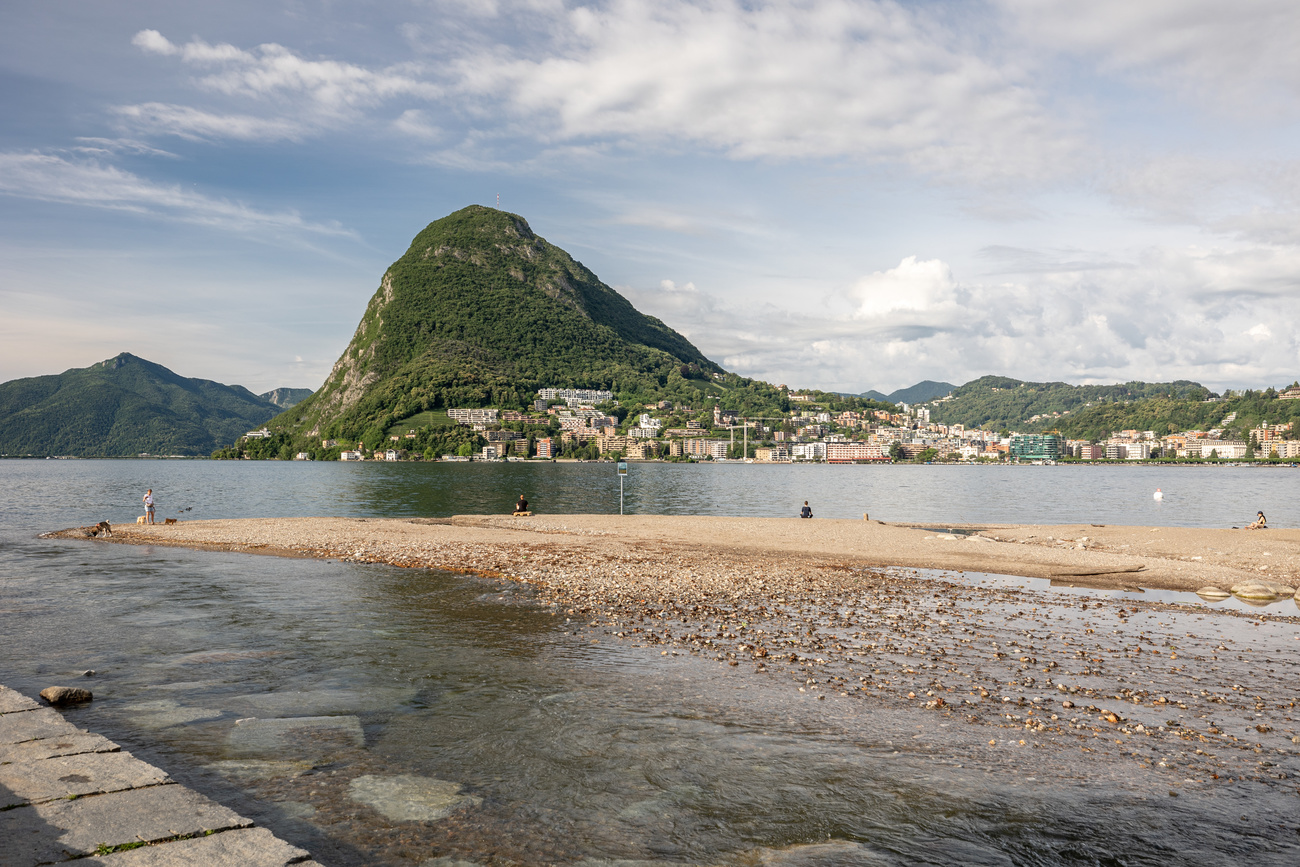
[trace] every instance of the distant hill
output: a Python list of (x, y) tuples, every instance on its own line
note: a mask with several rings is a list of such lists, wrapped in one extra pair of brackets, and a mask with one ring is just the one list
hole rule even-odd
[(69, 370), (60, 374), (13, 380), (0, 385), (0, 455), (124, 456), (142, 454), (207, 455), (246, 432), (261, 426), (278, 412), (278, 407), (239, 386), (228, 386), (213, 381), (181, 377), (164, 366), (124, 353), (86, 368)]
[(923, 403), (946, 395), (958, 387), (946, 382), (937, 382), (927, 380), (906, 388), (899, 389), (887, 395), (875, 390), (867, 391), (855, 396), (864, 399), (893, 404), (904, 403), (910, 404)]
[(900, 403), (915, 404), (922, 403), (943, 397), (954, 391), (958, 387), (950, 383), (925, 380), (907, 388), (897, 390), (889, 395), (886, 400), (891, 403)]
[(521, 216), (473, 205), (430, 224), (415, 237), (406, 253), (385, 271), (350, 342), (320, 389), (271, 423), (304, 447), (312, 430), (319, 436), (380, 441), (388, 427), (425, 411), (451, 407), (526, 407), (543, 387), (605, 388), (615, 391), (628, 405), (662, 397), (690, 405), (717, 398), (725, 407), (760, 415), (779, 410), (782, 395), (775, 387), (725, 373), (678, 332), (639, 311), (570, 255), (536, 235)]
[(1215, 395), (1199, 383), (1184, 381), (1159, 383), (1133, 382), (1105, 386), (1068, 384), (1063, 382), (1031, 382), (996, 376), (985, 376), (954, 389), (950, 398), (930, 404), (932, 421), (947, 424), (960, 423), (970, 428), (1037, 430), (1053, 428), (1065, 429), (1062, 418), (1102, 405), (1125, 404), (1156, 399), (1199, 402)]
[(301, 388), (288, 388), (282, 387), (259, 395), (260, 398), (273, 404), (283, 409), (287, 409), (301, 402), (313, 393), (313, 389)]

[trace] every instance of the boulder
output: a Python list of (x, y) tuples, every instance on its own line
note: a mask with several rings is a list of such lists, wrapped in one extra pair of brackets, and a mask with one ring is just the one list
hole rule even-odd
[(1225, 599), (1231, 596), (1231, 593), (1215, 586), (1206, 586), (1195, 592), (1204, 599), (1214, 599), (1218, 600)]
[(1233, 585), (1232, 593), (1242, 599), (1270, 600), (1278, 598), (1278, 594), (1268, 582), (1250, 582)]
[(40, 696), (47, 701), (50, 705), (57, 706), (89, 702), (94, 698), (90, 690), (76, 687), (52, 686), (46, 688), (40, 692)]

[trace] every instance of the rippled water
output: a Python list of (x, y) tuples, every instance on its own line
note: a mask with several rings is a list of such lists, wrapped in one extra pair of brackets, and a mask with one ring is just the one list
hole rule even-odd
[[(780, 681), (692, 656), (670, 657), (595, 636), (509, 585), (424, 570), (37, 539), (31, 530), (95, 521), (111, 508), (130, 515), (146, 482), (159, 493), (161, 515), (185, 502), (195, 517), (290, 514), (441, 514), (499, 509), (530, 483), (559, 511), (608, 511), (612, 471), (608, 465), (475, 468), (121, 462), (1, 463), (0, 681), (30, 693), (93, 668), (94, 704), (68, 713), (74, 722), (105, 734), (332, 864), (420, 864), (439, 856), (488, 863), (607, 863), (618, 859), (687, 864), (1292, 864), (1300, 862), (1294, 794), (1258, 786), (1168, 791), (1169, 781), (1063, 749), (984, 748), (983, 737), (922, 712), (875, 709), (866, 701), (814, 700)], [(893, 474), (890, 468), (774, 468), (732, 467), (636, 469), (637, 508), (732, 513), (735, 502), (775, 515), (819, 481), (820, 496), (881, 500), (895, 478), (897, 517), (950, 520), (939, 481), (975, 475)], [(450, 817), (429, 822), (387, 818), (365, 799), (378, 781), (446, 781), (462, 800)], [(325, 717), (324, 728), (278, 731), (236, 721)], [(1285, 472), (1241, 471), (1242, 486), (1292, 478)], [(1177, 479), (1232, 478), (1231, 471), (1213, 470)], [(1064, 468), (1026, 468), (1017, 480)], [(746, 477), (768, 483), (740, 496)], [(971, 490), (947, 502), (977, 503)]]
[[(1262, 509), (1274, 526), (1300, 526), (1300, 477), (1292, 467), (1039, 466), (662, 464), (632, 464), (625, 485), (625, 508), (628, 513), (795, 516), (806, 499), (819, 517), (859, 518), (863, 512), (885, 521), (968, 523), (1087, 523), (1220, 527), (1241, 526)], [(300, 516), (436, 516), (506, 512), (522, 492), (538, 511), (548, 513), (618, 513), (619, 485), (613, 463), (392, 463), (148, 461), (30, 461), (0, 460), (0, 526), (45, 527), (49, 519), (66, 524), (131, 521), (141, 512), (140, 499), (147, 487), (155, 489), (159, 519)], [(1159, 487), (1165, 496), (1158, 502), (1151, 495)]]

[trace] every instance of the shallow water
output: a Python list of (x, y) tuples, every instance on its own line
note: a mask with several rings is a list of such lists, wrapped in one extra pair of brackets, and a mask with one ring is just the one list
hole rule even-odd
[[(0, 504), (0, 682), (32, 694), (53, 683), (86, 683), (97, 699), (67, 714), (310, 851), (324, 864), (420, 864), (442, 856), (487, 863), (894, 864), (1294, 864), (1300, 860), (1295, 787), (1190, 782), (1180, 770), (1142, 771), (1129, 760), (1023, 735), (1025, 746), (938, 715), (876, 702), (799, 692), (787, 678), (619, 642), (508, 584), (426, 570), (41, 539), (32, 530), (86, 523), (108, 507), (130, 511), (143, 477), (153, 482), (163, 504), (193, 503), (195, 518), (245, 514), (430, 514), (482, 510), (512, 500), (521, 479), (547, 478), (569, 512), (610, 504), (603, 465), (483, 468), (311, 466), (119, 461), (0, 463), (6, 486)], [(1171, 634), (1215, 627), (1291, 658), (1294, 625), (1275, 620), (1263, 625), (1208, 610), (1146, 614)], [(683, 478), (730, 484), (775, 468), (656, 468), (664, 504)], [(869, 468), (804, 468), (825, 484), (889, 478)], [(734, 512), (716, 487), (671, 501), (674, 508)], [(1052, 608), (1056, 588), (1024, 587), (1044, 613), (1084, 622), (1076, 612)], [(1011, 618), (1021, 602), (1007, 598), (982, 616)], [(919, 497), (899, 499), (919, 514), (940, 508)], [(1092, 611), (1086, 623), (1109, 630), (1114, 617)], [(780, 501), (771, 487), (761, 506), (776, 514)], [(966, 575), (971, 583), (1020, 580)]]
[[(4, 681), (29, 693), (92, 668), (95, 702), (69, 717), (116, 740), (334, 864), (416, 864), (436, 856), (468, 857), (480, 863), (575, 863), (587, 859), (640, 859), (684, 863), (1059, 864), (1296, 863), (1295, 796), (1271, 790), (1213, 790), (1181, 784), (1177, 800), (1165, 791), (1171, 783), (1046, 747), (989, 751), (932, 716), (838, 700), (816, 701), (783, 683), (692, 656), (664, 659), (652, 650), (613, 643), (529, 602), (508, 585), (423, 570), (44, 540), (6, 532), (1, 570)], [(468, 800), (448, 818), (431, 822), (393, 821), (355, 798), (357, 782), (405, 776), (453, 782)], [(328, 717), (329, 727), (315, 731), (243, 733), (237, 719)]]

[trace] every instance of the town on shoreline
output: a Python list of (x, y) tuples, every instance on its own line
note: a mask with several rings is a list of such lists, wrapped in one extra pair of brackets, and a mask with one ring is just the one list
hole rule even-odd
[[(698, 408), (663, 400), (632, 408), (622, 406), (609, 390), (544, 388), (528, 411), (479, 407), (426, 411), (406, 420), (372, 442), (320, 437), (318, 447), (295, 452), (295, 460), (390, 461), (598, 460), (643, 461), (743, 461), (761, 463), (813, 462), (835, 464), (906, 462), (1016, 463), (1101, 462), (1221, 463), (1228, 462), (1292, 463), (1300, 459), (1300, 440), (1293, 439), (1293, 424), (1259, 423), (1244, 440), (1227, 433), (1237, 413), (1228, 413), (1216, 427), (1161, 434), (1153, 430), (1120, 429), (1101, 441), (1070, 439), (1055, 431), (1039, 433), (988, 430), (932, 421), (928, 406), (902, 404), (894, 411), (883, 409), (830, 411), (817, 403), (815, 394), (787, 393), (791, 410), (779, 416), (749, 416), (714, 405)], [(266, 447), (277, 435), (265, 428), (247, 433), (236, 447), (213, 457), (282, 457)]]

